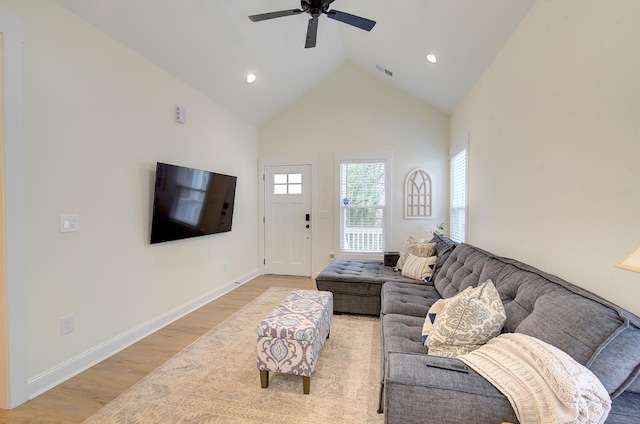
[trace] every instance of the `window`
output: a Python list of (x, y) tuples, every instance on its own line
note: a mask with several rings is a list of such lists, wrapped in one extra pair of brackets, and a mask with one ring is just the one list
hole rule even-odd
[(339, 162), (340, 219), (340, 251), (346, 253), (380, 253), (384, 252), (387, 185), (387, 162), (384, 158), (379, 160), (359, 161), (352, 160)]
[(455, 155), (451, 160), (451, 184), (450, 215), (450, 238), (457, 242), (465, 242), (466, 238), (466, 207), (467, 201), (466, 190), (467, 176), (466, 178), (467, 170), (466, 149)]

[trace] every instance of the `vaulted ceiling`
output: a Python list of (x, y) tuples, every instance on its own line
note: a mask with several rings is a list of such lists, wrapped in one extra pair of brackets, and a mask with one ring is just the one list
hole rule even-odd
[[(335, 0), (331, 8), (373, 20), (377, 23), (370, 33), (321, 15), (316, 48), (304, 49), (309, 17), (306, 13), (253, 23), (247, 16), (272, 11), (300, 8), (300, 2), (295, 0), (57, 0), (56, 1), (221, 105), (259, 127), (263, 125), (347, 60), (393, 84), (402, 90), (445, 112), (451, 112), (481, 75), (530, 9), (535, 0)], [(427, 53), (434, 53), (439, 61), (433, 65), (424, 58)], [(258, 78), (252, 85), (246, 82), (247, 73), (254, 73)]]

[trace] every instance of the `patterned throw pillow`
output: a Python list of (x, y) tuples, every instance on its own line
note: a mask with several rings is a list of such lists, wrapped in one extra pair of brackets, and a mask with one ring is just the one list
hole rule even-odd
[(454, 358), (462, 354), (468, 353), (478, 348), (500, 333), (506, 319), (506, 314), (499, 295), (492, 281), (489, 280), (476, 288), (468, 289), (449, 300), (443, 309), (437, 316), (426, 342), (430, 355), (449, 357)]
[(427, 257), (434, 256), (435, 252), (435, 248), (436, 244), (434, 243), (419, 243), (414, 245), (409, 246), (408, 253), (412, 254), (419, 257)]
[(430, 282), (436, 265), (437, 257), (433, 256), (426, 258), (416, 256), (412, 254), (409, 254), (402, 270), (402, 275), (413, 279), (426, 282)]
[(408, 255), (408, 249), (413, 245), (415, 245), (419, 243), (419, 241), (413, 237), (409, 237), (400, 251), (400, 255), (398, 260), (396, 264), (396, 269), (401, 270)]
[(435, 243), (422, 243), (418, 240), (413, 237), (409, 237), (400, 251), (400, 256), (396, 264), (396, 269), (402, 270), (407, 258), (409, 254), (412, 254), (419, 257), (429, 257), (435, 255)]
[(426, 316), (422, 331), (422, 342), (423, 346), (426, 346), (426, 342), (429, 335), (433, 327), (433, 324), (437, 316), (444, 308), (448, 300), (449, 299), (438, 299), (430, 308)]

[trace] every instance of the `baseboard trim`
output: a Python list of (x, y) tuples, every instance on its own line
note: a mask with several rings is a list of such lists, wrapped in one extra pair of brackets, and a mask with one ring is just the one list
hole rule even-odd
[(205, 294), (152, 319), (64, 362), (28, 380), (27, 386), (30, 400), (40, 395), (130, 346), (140, 340), (214, 300), (228, 293), (260, 275), (257, 268), (250, 272), (231, 281)]

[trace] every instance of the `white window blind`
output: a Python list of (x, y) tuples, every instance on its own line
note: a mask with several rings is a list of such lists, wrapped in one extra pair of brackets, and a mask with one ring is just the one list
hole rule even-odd
[(341, 252), (358, 253), (380, 253), (384, 251), (385, 196), (385, 161), (361, 161), (340, 162), (340, 228)]
[(466, 176), (467, 172), (466, 159), (466, 149), (455, 155), (451, 160), (451, 187), (450, 210), (450, 238), (457, 242), (465, 242), (466, 238), (466, 207), (467, 203), (466, 186), (467, 180)]

